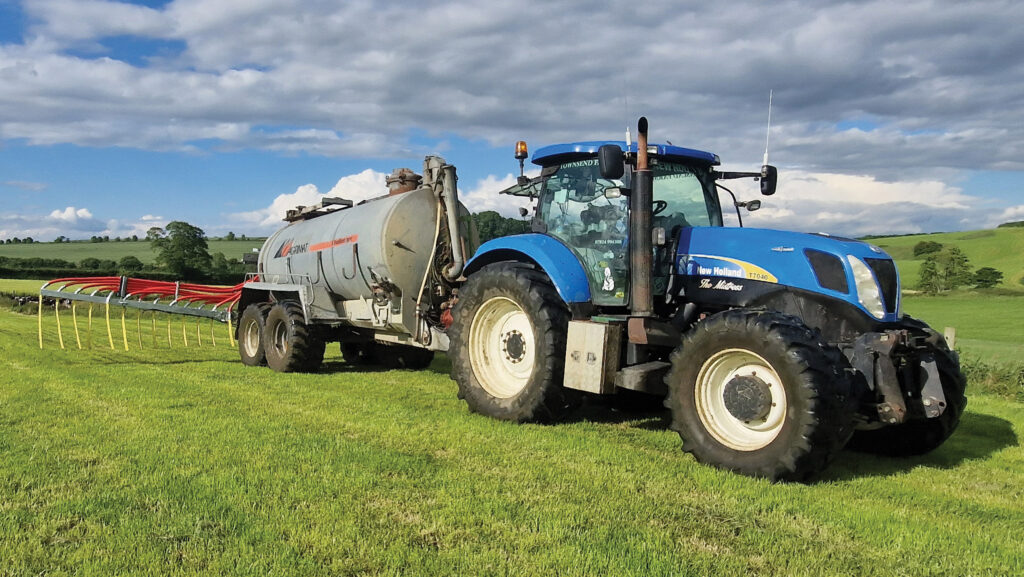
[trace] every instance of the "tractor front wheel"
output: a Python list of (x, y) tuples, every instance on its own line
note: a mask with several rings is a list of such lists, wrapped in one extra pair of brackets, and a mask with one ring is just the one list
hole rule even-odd
[(822, 470), (849, 440), (855, 408), (845, 356), (795, 317), (764, 311), (731, 310), (706, 318), (684, 336), (681, 345), (672, 355), (672, 368), (665, 381), (670, 391), (665, 404), (672, 412), (672, 427), (682, 437), (684, 450), (694, 455), (699, 462), (770, 480), (805, 480)]
[(325, 349), (325, 342), (317, 336), (305, 322), (301, 305), (293, 301), (282, 301), (272, 306), (267, 317), (263, 342), (268, 366), (278, 372), (314, 372), (319, 368), (323, 360)]
[(530, 267), (509, 263), (498, 263), (487, 266), (472, 274), (459, 292), (459, 300), (453, 311), (454, 321), (450, 330), (451, 345), (452, 377), (459, 385), (459, 397), (465, 400), (472, 411), (500, 419), (518, 422), (555, 420), (563, 415), (576, 403), (576, 393), (561, 387), (569, 312), (544, 274)]

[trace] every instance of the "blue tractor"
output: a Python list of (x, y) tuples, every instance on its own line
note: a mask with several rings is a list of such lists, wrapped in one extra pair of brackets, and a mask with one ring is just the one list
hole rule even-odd
[[(825, 235), (723, 226), (719, 180), (756, 177), (765, 196), (775, 193), (776, 169), (768, 164), (756, 173), (720, 172), (715, 154), (669, 145), (648, 145), (646, 120), (641, 118), (638, 142), (582, 142), (542, 147), (531, 160), (542, 168), (538, 178), (523, 177), (504, 193), (536, 200), (531, 233), (494, 239), (481, 245), (465, 266), (449, 329), (452, 375), (471, 411), (516, 422), (558, 420), (590, 395), (648, 394), (662, 396), (686, 450), (703, 463), (773, 480), (806, 480), (822, 470), (843, 447), (890, 455), (918, 455), (937, 448), (954, 432), (966, 405), (965, 382), (956, 355), (937, 331), (901, 312), (900, 279), (892, 259), (880, 249), (862, 242)], [(523, 144), (516, 146), (521, 168), (527, 153)]]

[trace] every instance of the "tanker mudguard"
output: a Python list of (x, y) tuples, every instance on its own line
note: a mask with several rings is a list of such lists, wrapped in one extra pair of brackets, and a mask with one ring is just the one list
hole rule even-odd
[(570, 249), (553, 237), (531, 233), (493, 239), (481, 245), (467, 265), (464, 274), (469, 275), (488, 264), (504, 261), (524, 261), (536, 263), (549, 277), (561, 297), (566, 304), (590, 302), (591, 296), (587, 276), (579, 260)]

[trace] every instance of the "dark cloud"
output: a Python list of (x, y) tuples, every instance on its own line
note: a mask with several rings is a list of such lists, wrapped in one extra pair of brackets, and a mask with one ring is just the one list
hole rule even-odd
[[(522, 137), (538, 143), (619, 136), (641, 113), (650, 117), (653, 137), (718, 152), (725, 161), (756, 166), (763, 151), (768, 91), (775, 90), (772, 157), (780, 166), (825, 173), (868, 174), (882, 181), (951, 179), (955, 171), (1024, 170), (1024, 37), (1017, 29), (1024, 20), (1024, 3), (1007, 1), (947, 2), (734, 2), (715, 5), (658, 1), (625, 4), (590, 1), (486, 3), (468, 1), (383, 3), (369, 1), (232, 1), (178, 0), (158, 9), (89, 0), (41, 0), (24, 5), (33, 23), (22, 44), (0, 44), (0, 139), (23, 139), (32, 144), (68, 143), (185, 151), (201, 140), (231, 150), (247, 147), (332, 156), (404, 156), (411, 148), (409, 134), (451, 135), (503, 144)], [(141, 67), (104, 57), (82, 58), (75, 50), (117, 34), (184, 43), (184, 50)]]

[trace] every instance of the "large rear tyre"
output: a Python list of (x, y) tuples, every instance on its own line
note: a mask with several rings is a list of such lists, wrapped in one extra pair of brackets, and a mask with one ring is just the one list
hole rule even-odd
[(569, 313), (545, 274), (526, 266), (507, 263), (490, 264), (472, 275), (459, 292), (459, 300), (453, 311), (454, 321), (450, 330), (452, 377), (458, 384), (460, 398), (466, 400), (470, 410), (499, 419), (518, 422), (555, 420), (565, 415), (578, 401), (578, 394), (562, 387), (563, 367)]
[(671, 357), (672, 367), (665, 380), (670, 392), (665, 403), (672, 413), (672, 427), (683, 439), (683, 450), (694, 455), (697, 461), (747, 475), (775, 480), (804, 481), (824, 469), (850, 438), (855, 407), (847, 363), (841, 352), (796, 318), (773, 312), (732, 310), (709, 317), (689, 331)]
[(263, 335), (267, 318), (271, 305), (267, 303), (255, 303), (247, 306), (240, 317), (237, 329), (237, 340), (240, 357), (243, 364), (247, 366), (258, 366), (266, 364), (265, 350), (263, 344)]
[(881, 455), (899, 457), (912, 456), (925, 454), (937, 448), (947, 440), (957, 428), (967, 403), (965, 394), (966, 380), (961, 372), (957, 358), (943, 344), (935, 347), (931, 351), (935, 359), (946, 404), (944, 412), (936, 418), (912, 420), (898, 425), (887, 426), (877, 429), (855, 431), (849, 445), (850, 449)]
[(267, 318), (263, 342), (268, 366), (278, 372), (315, 372), (320, 366), (323, 360), (326, 344), (306, 325), (301, 306), (293, 301), (281, 301), (272, 306)]

